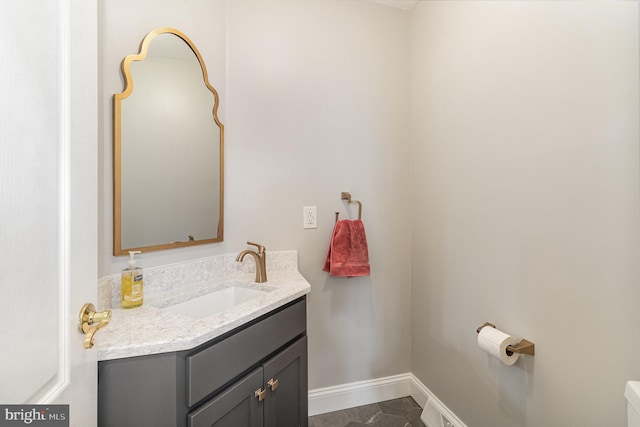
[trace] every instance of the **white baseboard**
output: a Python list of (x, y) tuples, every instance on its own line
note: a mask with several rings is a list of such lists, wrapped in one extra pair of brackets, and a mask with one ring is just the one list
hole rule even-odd
[(410, 386), (412, 374), (402, 374), (378, 379), (357, 382), (322, 388), (309, 391), (309, 416), (321, 414), (349, 408), (398, 398), (410, 395)]
[[(407, 373), (377, 379), (357, 382), (311, 390), (309, 392), (309, 416), (312, 416), (392, 399), (410, 396), (423, 408), (427, 407), (430, 417), (437, 413), (445, 417), (453, 427), (467, 427), (463, 422), (452, 412), (420, 381), (411, 373)], [(441, 427), (435, 425), (428, 427)]]

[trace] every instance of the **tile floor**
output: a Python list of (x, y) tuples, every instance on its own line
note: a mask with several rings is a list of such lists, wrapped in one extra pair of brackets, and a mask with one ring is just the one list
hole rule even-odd
[(401, 398), (377, 403), (309, 417), (309, 427), (353, 427), (364, 426), (387, 427), (424, 427), (424, 424), (420, 421), (420, 417), (422, 410), (410, 396)]

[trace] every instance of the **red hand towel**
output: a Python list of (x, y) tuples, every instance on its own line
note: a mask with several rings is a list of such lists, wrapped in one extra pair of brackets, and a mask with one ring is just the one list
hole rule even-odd
[(370, 269), (366, 236), (362, 220), (339, 220), (335, 225), (327, 256), (323, 270), (329, 272), (331, 276), (341, 276), (345, 277), (366, 276), (370, 275)]

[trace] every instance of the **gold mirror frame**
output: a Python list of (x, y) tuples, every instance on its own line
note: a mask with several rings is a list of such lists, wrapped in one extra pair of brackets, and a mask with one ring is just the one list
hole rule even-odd
[[(140, 46), (139, 53), (126, 56), (122, 62), (121, 68), (124, 78), (124, 92), (114, 95), (114, 108), (113, 133), (114, 137), (113, 152), (114, 177), (113, 175), (114, 193), (113, 213), (114, 217), (114, 255), (127, 255), (128, 251), (139, 250), (144, 252), (192, 246), (219, 242), (223, 241), (224, 223), (224, 126), (219, 120), (217, 114), (219, 103), (219, 96), (214, 87), (209, 83), (207, 69), (200, 53), (191, 40), (182, 32), (173, 28), (166, 27), (153, 30), (145, 36)], [(191, 49), (195, 55), (200, 65), (204, 82), (206, 86), (212, 93), (214, 97), (214, 104), (212, 112), (213, 118), (220, 131), (219, 164), (220, 171), (219, 178), (219, 219), (215, 238), (196, 240), (190, 235), (186, 241), (176, 241), (168, 243), (122, 248), (122, 241), (122, 128), (122, 109), (121, 102), (133, 93), (134, 85), (131, 70), (131, 62), (144, 60), (147, 56), (151, 42), (154, 38), (162, 34), (172, 34), (183, 40)]]

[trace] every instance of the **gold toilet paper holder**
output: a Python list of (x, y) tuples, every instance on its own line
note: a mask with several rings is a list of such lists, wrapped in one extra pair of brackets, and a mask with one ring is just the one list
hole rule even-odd
[[(509, 357), (513, 353), (525, 354), (533, 356), (535, 355), (535, 344), (523, 338), (518, 344), (514, 345), (509, 345), (506, 350)], [(476, 329), (478, 334), (483, 328), (488, 326), (491, 327), (496, 328), (496, 326), (490, 322), (486, 322)]]

